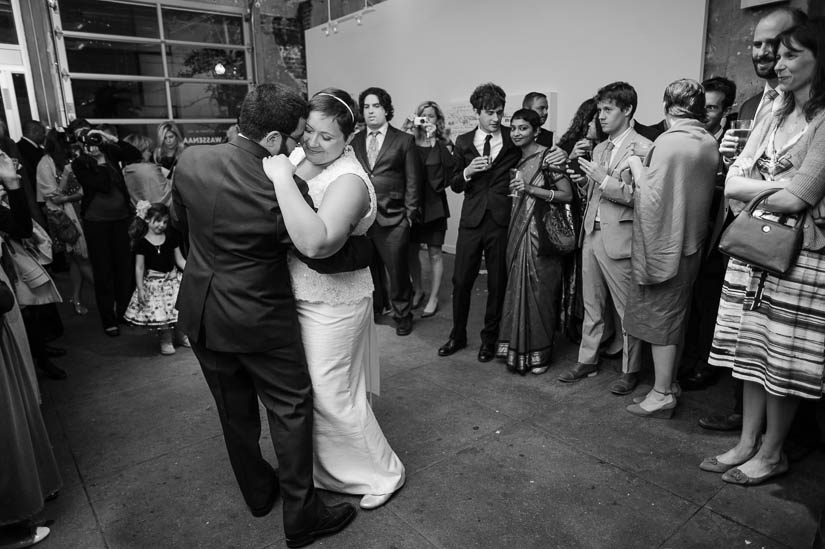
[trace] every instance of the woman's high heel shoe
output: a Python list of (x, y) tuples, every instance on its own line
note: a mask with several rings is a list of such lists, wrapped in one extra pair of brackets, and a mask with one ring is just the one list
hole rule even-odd
[(75, 314), (82, 316), (88, 314), (88, 309), (80, 301), (70, 300), (68, 301), (72, 306), (74, 310)]

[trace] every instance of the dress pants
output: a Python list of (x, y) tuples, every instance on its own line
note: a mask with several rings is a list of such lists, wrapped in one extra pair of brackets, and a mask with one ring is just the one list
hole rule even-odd
[(452, 280), (453, 286), (452, 306), (453, 310), (453, 327), (449, 337), (459, 342), (467, 342), (467, 324), (473, 287), (479, 272), (483, 253), (488, 274), (487, 284), (488, 294), (483, 328), (481, 332), (482, 343), (495, 344), (498, 338), (506, 287), (507, 272), (506, 257), (508, 227), (498, 225), (487, 210), (479, 226), (472, 228), (459, 228), (456, 249), (454, 271)]
[(134, 273), (128, 231), (130, 219), (113, 221), (92, 221), (84, 220), (83, 227), (94, 277), (95, 298), (100, 317), (104, 328), (116, 326), (121, 322), (134, 290)]
[[(604, 334), (604, 317), (611, 312), (607, 309), (609, 296), (612, 300), (619, 317), (624, 319), (631, 274), (631, 259), (613, 259), (608, 256), (604, 247), (601, 230), (596, 230), (585, 236), (582, 252), (582, 292), (584, 304), (584, 319), (582, 329), (582, 337), (577, 361), (584, 364), (599, 364), (599, 350)], [(641, 366), (640, 361), (641, 342), (635, 338), (626, 334), (622, 327), (624, 348), (622, 362), (622, 372), (627, 373), (639, 372)]]
[(412, 315), (412, 301), (413, 291), (410, 277), (408, 260), (409, 238), (409, 226), (406, 220), (402, 220), (398, 225), (387, 227), (374, 224), (369, 232), (369, 236), (372, 241), (376, 251), (374, 255), (373, 263), (370, 268), (375, 286), (375, 294), (374, 299), (377, 307), (384, 303), (387, 290), (384, 284), (383, 271), (385, 267), (388, 274), (389, 290), (389, 296), (393, 312), (393, 317), (396, 321)]
[[(284, 530), (288, 536), (305, 532), (315, 526), (322, 506), (313, 486), (313, 407), (311, 383), (296, 324), (293, 344), (261, 353), (235, 353), (214, 351), (207, 348), (207, 335), (202, 327), (199, 341), (192, 341), (193, 350), (200, 363), (205, 378), (215, 400), (232, 468), (246, 504), (252, 509), (264, 508), (279, 484), (283, 503)], [(258, 398), (266, 409), (270, 431), (280, 470), (279, 475), (262, 456), (259, 442), (261, 427)]]

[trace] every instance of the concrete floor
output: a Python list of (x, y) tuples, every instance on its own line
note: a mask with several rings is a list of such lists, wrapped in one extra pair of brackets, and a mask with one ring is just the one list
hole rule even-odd
[[(481, 276), (473, 303), (470, 347), (450, 358), (438, 358), (435, 349), (446, 341), (450, 328), (449, 281), (441, 291), (441, 310), (435, 317), (416, 321), (412, 335), (400, 339), (388, 323), (381, 324), (382, 393), (373, 406), (386, 435), (407, 468), (407, 486), (382, 509), (361, 513), (343, 533), (317, 542), (315, 546), (341, 548), (518, 547), (809, 547), (825, 498), (825, 470), (821, 451), (793, 464), (791, 474), (762, 486), (745, 488), (724, 484), (719, 476), (698, 470), (700, 460), (731, 447), (736, 435), (703, 431), (696, 423), (701, 415), (728, 411), (731, 392), (729, 381), (701, 393), (686, 393), (672, 421), (642, 420), (623, 411), (630, 398), (612, 396), (606, 388), (617, 376), (618, 361), (604, 361), (602, 374), (569, 387), (555, 381), (559, 371), (575, 361), (576, 348), (559, 335), (555, 365), (543, 377), (511, 375), (500, 362), (478, 363), (476, 355), (486, 280)], [(70, 351), (55, 362), (70, 372), (67, 381), (43, 381), (44, 412), (65, 482), (59, 498), (48, 504), (42, 517), (52, 521), (52, 535), (38, 547), (50, 548), (284, 547), (279, 504), (267, 518), (255, 519), (246, 510), (229, 466), (214, 404), (193, 354), (186, 348), (169, 358), (158, 355), (154, 339), (131, 327), (117, 339), (103, 335), (95, 313), (77, 318), (65, 304), (62, 309), (67, 334), (57, 343)], [(358, 502), (358, 498), (322, 493), (327, 500)], [(266, 434), (262, 443), (265, 455), (275, 460)]]

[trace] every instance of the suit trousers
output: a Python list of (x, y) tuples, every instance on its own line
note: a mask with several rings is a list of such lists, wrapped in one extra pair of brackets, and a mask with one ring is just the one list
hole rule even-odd
[[(279, 488), (283, 501), (284, 530), (288, 536), (302, 533), (316, 525), (322, 505), (315, 491), (313, 481), (313, 405), (311, 383), (299, 334), (293, 344), (265, 352), (248, 354), (213, 351), (206, 347), (208, 335), (202, 327), (199, 341), (192, 341), (193, 350), (200, 363), (205, 378), (215, 400), (231, 465), (246, 504), (253, 510), (264, 508)], [(261, 423), (258, 398), (266, 409), (272, 442), (278, 459), (280, 474), (263, 458), (260, 447)]]
[(130, 219), (113, 221), (83, 221), (83, 229), (86, 240), (94, 278), (95, 297), (100, 317), (104, 328), (115, 326), (121, 321), (134, 291), (134, 272), (128, 232)]
[[(577, 361), (584, 364), (597, 364), (599, 360), (599, 349), (604, 333), (604, 316), (612, 313), (607, 309), (609, 296), (612, 300), (619, 317), (624, 318), (631, 275), (631, 259), (612, 259), (607, 255), (600, 230), (595, 230), (585, 236), (582, 252), (582, 284), (584, 307), (584, 317), (581, 342)], [(627, 335), (622, 328), (624, 347), (622, 361), (622, 372), (627, 373), (639, 372), (641, 365), (640, 360), (641, 342), (635, 338)]]
[[(386, 227), (374, 224), (370, 230), (369, 235), (375, 248), (373, 263), (370, 268), (375, 286), (375, 293), (374, 298), (377, 308), (386, 302), (385, 297), (388, 293), (393, 312), (393, 317), (396, 321), (412, 315), (412, 301), (413, 291), (409, 271), (408, 254), (410, 229), (406, 220), (402, 220), (398, 225)], [(389, 289), (385, 287), (383, 273), (383, 268), (387, 268)]]
[(479, 226), (472, 228), (459, 228), (456, 246), (456, 254), (452, 281), (453, 285), (452, 307), (453, 311), (453, 327), (449, 337), (460, 342), (467, 342), (467, 326), (472, 292), (480, 267), (483, 253), (488, 275), (487, 284), (488, 294), (481, 338), (483, 343), (495, 344), (498, 338), (506, 287), (507, 272), (506, 259), (508, 227), (499, 226), (487, 210)]

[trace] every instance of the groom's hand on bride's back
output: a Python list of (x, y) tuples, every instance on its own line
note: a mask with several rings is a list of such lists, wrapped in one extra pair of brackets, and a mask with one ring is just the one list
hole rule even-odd
[(302, 254), (298, 250), (293, 250), (297, 257), (312, 269), (322, 274), (331, 274), (359, 270), (370, 266), (373, 254), (373, 242), (365, 236), (350, 236), (342, 248), (331, 256), (321, 259), (310, 258)]

